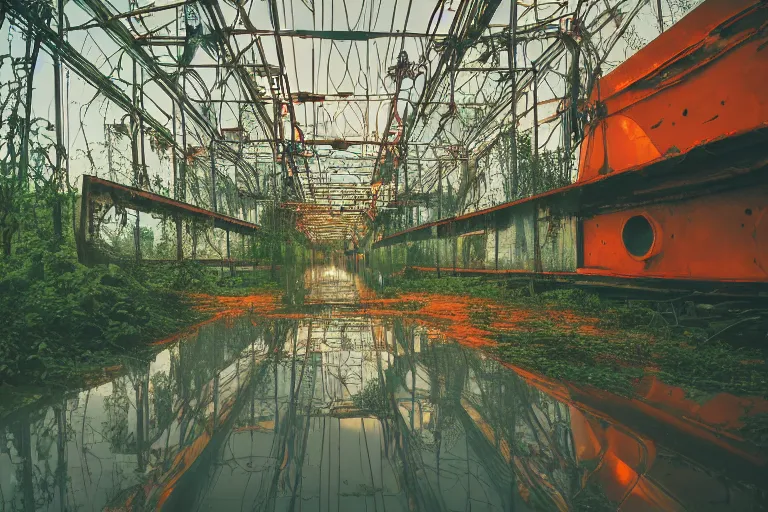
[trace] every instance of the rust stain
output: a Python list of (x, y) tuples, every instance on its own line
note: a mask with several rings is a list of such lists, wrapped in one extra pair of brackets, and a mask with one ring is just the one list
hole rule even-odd
[[(768, 238), (768, 223), (760, 222), (768, 209), (768, 185), (759, 185), (751, 188), (681, 201), (671, 204), (662, 204), (597, 215), (583, 221), (584, 258), (583, 267), (577, 270), (578, 274), (618, 277), (633, 277), (642, 276), (660, 278), (713, 280), (740, 282), (768, 281), (768, 254), (760, 243)], [(634, 258), (625, 248), (622, 238), (626, 220), (636, 216), (643, 216), (651, 221), (654, 228), (653, 243), (658, 257), (645, 260)]]

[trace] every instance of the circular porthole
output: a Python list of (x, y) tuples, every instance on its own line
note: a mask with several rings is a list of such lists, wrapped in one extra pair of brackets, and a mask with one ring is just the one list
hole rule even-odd
[(655, 233), (654, 228), (650, 220), (644, 215), (635, 215), (627, 220), (622, 231), (622, 240), (625, 248), (631, 256), (640, 259), (644, 259), (651, 256), (655, 240)]

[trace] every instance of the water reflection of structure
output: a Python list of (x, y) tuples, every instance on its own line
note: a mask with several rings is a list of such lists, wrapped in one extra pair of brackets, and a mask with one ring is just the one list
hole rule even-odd
[[(300, 319), (266, 320), (253, 316), (211, 324), (162, 353), (152, 363), (131, 365), (126, 376), (16, 418), (3, 431), (6, 440), (0, 460), (2, 500), (6, 510), (67, 510), (78, 508), (121, 510), (387, 510), (626, 510), (750, 510), (765, 501), (762, 491), (717, 476), (703, 462), (687, 459), (626, 427), (556, 397), (480, 353), (445, 340), (419, 326), (358, 316), (340, 318), (323, 312)], [(345, 284), (355, 281), (336, 271), (316, 274), (307, 294), (317, 303), (343, 304)]]
[(305, 304), (319, 304), (327, 306), (349, 306), (357, 304), (360, 298), (359, 293), (359, 277), (355, 274), (349, 273), (338, 267), (332, 266), (325, 267), (310, 267), (305, 271), (304, 281), (309, 284), (309, 291)]

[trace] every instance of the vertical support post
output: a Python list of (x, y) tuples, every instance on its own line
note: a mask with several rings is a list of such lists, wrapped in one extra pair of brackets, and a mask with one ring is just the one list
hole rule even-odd
[(145, 433), (144, 430), (144, 413), (145, 411), (144, 402), (147, 398), (144, 394), (144, 389), (141, 382), (143, 375), (135, 385), (136, 421), (136, 437), (137, 463), (139, 471), (143, 473), (146, 463), (144, 456)]
[[(178, 172), (179, 174), (179, 181), (177, 187), (177, 199), (183, 202), (186, 202), (186, 182), (187, 160), (187, 148), (186, 115), (183, 103), (179, 105), (180, 113), (180, 126), (182, 142), (182, 149), (181, 160)], [(183, 226), (182, 219), (178, 217), (176, 226), (177, 240), (177, 259), (183, 260)], [(186, 69), (180, 69), (181, 77), (182, 95), (185, 95), (186, 89)], [(178, 37), (179, 12), (177, 7), (176, 26), (176, 34)], [(175, 115), (174, 117), (174, 126), (175, 124)], [(196, 251), (195, 247), (192, 251)]]
[[(180, 106), (180, 125), (182, 140), (182, 159), (179, 171), (179, 200), (183, 202), (186, 201), (186, 182), (187, 160), (187, 141), (185, 108), (182, 103)], [(182, 94), (185, 94), (186, 75), (183, 71), (182, 82)]]
[(271, 261), (270, 274), (272, 279), (274, 279), (276, 274), (276, 264), (277, 242), (276, 237), (278, 232), (277, 217), (277, 205), (275, 201), (272, 206), (272, 232), (270, 237)]
[(255, 274), (256, 269), (257, 261), (255, 254), (256, 239), (256, 235), (255, 234), (251, 236), (250, 246), (250, 250), (249, 253), (252, 259), (252, 270)]
[[(423, 196), (424, 190), (422, 178), (422, 167), (420, 158), (417, 150), (417, 167), (418, 173), (419, 189), (422, 196)], [(416, 222), (417, 226), (421, 221), (421, 205), (419, 201), (416, 208), (416, 216), (417, 214)]]
[(539, 202), (533, 202), (533, 226), (534, 234), (533, 232), (534, 254), (534, 271), (538, 273), (543, 271), (540, 242), (539, 223)]
[(495, 240), (494, 247), (494, 252), (495, 270), (499, 271), (499, 227), (498, 216), (494, 216), (494, 236)]
[(438, 235), (438, 227), (434, 227), (434, 235), (433, 239), (435, 244), (435, 252), (436, 268), (437, 278), (441, 278), (440, 261), (440, 243)]
[(138, 80), (137, 65), (135, 59), (132, 62), (132, 104), (134, 108), (131, 113), (129, 120), (130, 127), (131, 147), (132, 179), (132, 186), (138, 187), (139, 154), (138, 141), (138, 122), (136, 110), (139, 108), (138, 91)]
[(77, 261), (87, 266), (88, 256), (87, 242), (89, 239), (89, 234), (88, 229), (92, 226), (91, 217), (91, 183), (87, 176), (83, 176), (83, 188), (80, 197), (80, 216), (78, 225), (75, 234), (75, 246), (77, 250)]
[(235, 273), (233, 262), (231, 256), (230, 230), (228, 228), (226, 231), (226, 247), (227, 257), (230, 273), (233, 278)]
[(510, 1), (510, 35), (508, 43), (508, 64), (510, 68), (510, 78), (512, 94), (511, 111), (512, 120), (511, 133), (511, 173), (509, 189), (512, 201), (517, 199), (518, 175), (517, 146), (517, 90), (516, 71), (517, 65), (516, 48), (518, 5), (516, 0)]
[(217, 193), (216, 170), (215, 147), (215, 141), (213, 138), (210, 143), (209, 153), (210, 153), (211, 182), (212, 186), (211, 195), (212, 208), (214, 212), (218, 212), (217, 205)]
[(242, 259), (246, 260), (248, 259), (247, 254), (248, 256), (248, 252), (246, 250), (246, 237), (244, 233), (240, 234), (241, 245), (241, 249)]
[[(539, 156), (538, 117), (538, 95), (537, 90), (538, 86), (537, 79), (538, 77), (536, 65), (533, 63), (533, 113), (534, 117), (533, 126), (534, 172), (532, 178), (532, 194), (535, 195), (539, 192), (539, 174), (543, 172)], [(534, 209), (533, 216), (533, 232), (534, 254), (534, 272), (542, 272), (539, 226), (539, 205), (537, 201), (532, 204)]]
[(183, 261), (183, 254), (182, 231), (182, 223), (181, 218), (177, 216), (175, 219), (176, 237), (176, 257), (177, 261)]
[[(131, 113), (130, 118), (131, 151), (132, 173), (132, 184), (135, 188), (139, 186), (139, 148), (138, 133), (139, 125), (136, 111), (139, 107), (138, 88), (138, 67), (134, 58), (132, 61), (132, 104), (134, 108)], [(135, 258), (138, 263), (141, 259), (140, 234), (140, 213), (136, 209), (136, 221), (134, 227), (134, 244)]]
[[(139, 118), (137, 136), (140, 137), (140, 166), (138, 170), (137, 182), (140, 187), (146, 186), (149, 184), (144, 182), (147, 175), (145, 145), (144, 128), (143, 119)], [(137, 261), (141, 261), (142, 258), (141, 247), (140, 213), (138, 209), (136, 212), (137, 253)], [(144, 93), (143, 89), (144, 83), (144, 70), (142, 67), (141, 72), (141, 87), (139, 91), (139, 106), (144, 110)]]
[[(149, 379), (149, 368), (147, 365), (144, 369), (144, 377), (142, 380), (142, 384), (143, 394), (145, 398), (144, 403), (144, 414), (143, 418), (144, 422), (144, 431), (146, 434), (147, 439), (150, 431), (150, 422)], [(150, 452), (147, 450), (147, 454)]]
[(458, 238), (455, 232), (455, 227), (453, 223), (450, 224), (451, 227), (450, 230), (452, 242), (453, 256), (453, 273), (455, 277), (457, 274), (457, 266)]
[[(113, 142), (112, 135), (112, 127), (104, 122), (105, 136), (107, 147), (107, 156), (108, 170), (107, 175), (110, 180), (115, 181), (115, 177), (113, 169), (113, 151), (112, 146)], [(96, 175), (98, 178), (98, 171), (96, 171)]]
[[(243, 142), (244, 134), (242, 114), (242, 105), (238, 105), (238, 131), (236, 132), (238, 135), (238, 159), (235, 164), (234, 183), (236, 193), (238, 188), (238, 175), (240, 172), (240, 163), (243, 153)], [(245, 210), (245, 199), (241, 197), (240, 202), (242, 206), (244, 220), (247, 220), (247, 213)], [(236, 198), (240, 196), (236, 194)], [(235, 211), (239, 208), (235, 207)]]
[[(144, 128), (144, 123), (143, 118), (139, 118), (138, 137), (140, 137), (140, 166), (138, 183), (140, 187), (147, 186), (150, 184), (145, 182), (145, 178), (148, 179), (148, 176), (146, 162), (145, 143)], [(139, 93), (139, 103), (142, 110), (144, 110), (144, 93), (143, 88), (145, 81), (143, 67), (141, 70), (141, 87)]]
[(196, 222), (193, 221), (191, 226), (192, 236), (192, 254), (191, 256), (193, 260), (197, 260), (197, 243), (198, 239), (197, 226)]
[[(276, 165), (278, 154), (282, 159), (283, 155), (280, 155), (281, 147), (280, 149), (281, 143), (277, 142), (275, 144), (274, 155), (272, 165), (272, 185), (273, 199), (276, 203), (278, 198), (277, 181), (277, 167)], [(275, 137), (282, 140), (282, 135), (280, 132), (278, 123), (281, 122), (280, 106), (274, 95), (274, 91), (273, 89), (274, 107), (274, 129)]]
[(534, 154), (534, 161), (532, 179), (531, 177), (532, 186), (531, 195), (536, 195), (539, 191), (540, 175), (543, 171), (540, 164), (539, 155), (539, 145), (538, 108), (538, 85), (537, 81), (538, 75), (535, 63), (532, 66), (533, 80), (532, 84), (533, 104), (533, 138), (532, 143)]
[(57, 426), (57, 456), (56, 483), (59, 493), (60, 510), (65, 510), (66, 506), (67, 482), (67, 471), (66, 448), (67, 441), (66, 434), (66, 408), (67, 402), (65, 398), (61, 406), (54, 407), (54, 411), (56, 416)]
[[(171, 152), (174, 189), (174, 198), (177, 200), (182, 200), (180, 193), (179, 173), (180, 175), (177, 153), (175, 147), (172, 147), (172, 154)], [(176, 257), (177, 261), (183, 261), (182, 227), (181, 216), (176, 216), (174, 219), (176, 234)], [(177, 141), (177, 120), (176, 101), (172, 101), (172, 133), (174, 144), (175, 145)], [(176, 34), (178, 38), (178, 27), (179, 11), (176, 7)]]
[[(53, 222), (54, 238), (57, 245), (62, 240), (63, 234), (63, 230), (61, 193), (63, 172), (62, 165), (64, 156), (62, 101), (61, 58), (58, 48), (53, 53), (54, 66), (55, 110), (56, 150), (56, 166), (54, 180), (56, 193), (55, 193), (53, 209)], [(64, 18), (63, 14), (64, 4), (64, 0), (58, 0), (57, 5), (57, 29), (59, 38), (63, 38), (63, 28)]]
[(657, 0), (657, 13), (660, 32), (661, 33), (663, 33), (664, 29), (663, 18), (662, 6), (662, 2), (661, 0)]
[[(461, 184), (457, 193), (456, 201), (452, 206), (452, 214), (457, 215), (464, 213), (464, 208), (470, 195), (469, 170), (469, 156), (467, 155), (466, 159), (462, 159), (460, 163), (462, 171), (462, 177)], [(475, 169), (477, 166), (477, 162), (475, 162)]]
[(437, 220), (442, 219), (442, 194), (443, 196), (442, 187), (442, 161), (438, 161), (438, 203)]
[(90, 181), (88, 177), (84, 175), (83, 180), (79, 211), (79, 223), (75, 235), (76, 248), (78, 256), (78, 261), (82, 264), (88, 264), (88, 251), (87, 242), (89, 239), (89, 232), (92, 228), (92, 209), (90, 193)]
[(581, 216), (576, 217), (576, 269), (582, 268), (584, 265), (584, 243), (583, 224), (583, 220)]
[[(217, 431), (219, 421), (220, 405), (220, 376), (217, 371), (214, 376), (213, 395), (213, 409), (214, 407), (213, 416), (212, 427), (213, 433)], [(216, 345), (214, 343), (214, 348)]]
[[(404, 173), (404, 195), (406, 203), (406, 228), (410, 228), (412, 224), (412, 209), (410, 205), (409, 181), (408, 176), (408, 154), (407, 143), (404, 147), (403, 163)], [(403, 122), (405, 123), (405, 119)]]
[(135, 259), (137, 263), (142, 260), (141, 245), (140, 217), (140, 211), (136, 209), (136, 220), (134, 230)]
[(407, 269), (409, 265), (408, 251), (409, 247), (408, 242), (409, 244), (409, 238), (410, 238), (409, 234), (406, 234), (405, 239), (405, 241), (403, 245), (404, 247), (404, 269)]

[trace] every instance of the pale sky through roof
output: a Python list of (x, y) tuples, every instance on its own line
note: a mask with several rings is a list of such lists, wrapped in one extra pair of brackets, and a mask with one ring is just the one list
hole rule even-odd
[[(307, 139), (379, 140), (386, 124), (395, 83), (386, 71), (396, 63), (401, 46), (411, 61), (425, 65), (417, 80), (404, 79), (397, 110), (399, 116), (412, 112), (441, 55), (426, 37), (410, 37), (376, 38), (364, 42), (281, 36), (287, 78), (292, 93), (307, 92), (329, 95), (344, 93), (374, 96), (368, 101), (346, 101), (337, 97), (323, 103), (294, 104), (296, 119)], [(508, 121), (508, 113), (477, 124), (494, 104), (508, 95), (508, 84), (499, 81), (501, 74), (462, 72), (455, 73), (455, 102), (469, 105), (451, 119), (444, 119), (450, 97), (450, 77), (444, 77), (432, 100), (441, 103), (409, 134), (410, 156), (431, 146), (434, 156), (449, 156), (447, 146), (464, 144), (476, 151)], [(308, 30), (371, 32), (405, 31), (414, 34), (426, 33), (436, 3), (420, 0), (276, 0), (281, 31)], [(65, 71), (65, 104), (71, 177), (75, 186), (83, 173), (107, 175), (104, 124), (128, 122), (127, 114), (100, 95), (88, 106), (96, 91), (73, 72)], [(131, 59), (100, 27), (69, 32), (67, 41), (107, 75), (114, 67), (113, 80), (130, 98), (132, 75)], [(347, 152), (324, 147), (316, 147), (321, 157), (311, 159), (312, 180), (364, 183), (372, 170), (379, 146), (352, 146)], [(658, 34), (655, 2), (644, 2), (623, 39), (610, 52), (604, 72), (626, 59), (640, 43), (647, 43)], [(246, 0), (240, 2), (250, 21), (243, 23), (234, 2), (218, 2), (225, 24), (239, 31), (252, 24), (257, 30), (272, 31), (268, 1)], [(220, 128), (232, 128), (238, 125), (238, 108), (253, 109), (242, 103), (215, 103), (219, 100), (244, 100), (236, 78), (230, 75), (222, 86), (210, 91), (218, 117), (215, 123)], [(51, 56), (41, 53), (35, 73), (34, 116), (53, 120), (53, 68)], [(176, 10), (168, 10), (120, 22), (137, 32), (155, 31), (154, 36), (173, 38), (177, 35)], [(565, 78), (553, 72), (544, 72), (539, 86), (540, 120), (555, 114), (558, 103), (546, 101), (564, 95)], [(170, 130), (172, 103), (156, 83), (145, 84), (145, 109)], [(529, 67), (554, 40), (543, 33), (539, 39), (518, 44), (518, 66)], [(22, 32), (6, 20), (0, 36), (0, 54), (24, 55)], [(250, 33), (229, 37), (235, 52), (244, 51), (239, 62), (263, 63)], [(625, 0), (587, 1), (587, 26), (611, 5), (628, 14), (638, 2)], [(521, 27), (556, 13), (557, 3), (542, 3), (536, 12), (525, 2), (518, 2)], [(167, 183), (172, 179), (171, 160), (146, 149), (150, 177), (157, 174)], [(116, 0), (107, 4), (114, 15), (147, 6), (175, 5), (175, 0), (140, 1)], [(127, 136), (117, 146), (111, 157), (122, 166), (119, 182), (130, 183), (130, 150)], [(175, 46), (144, 46), (168, 74), (174, 71)], [(665, 1), (663, 7), (667, 26), (701, 2), (683, 0)], [(482, 49), (477, 46), (468, 51), (460, 67), (507, 67), (506, 51), (498, 51), (498, 62), (476, 63)], [(92, 19), (80, 6), (86, 1), (67, 2), (65, 12), (70, 27), (87, 23)], [(460, 0), (447, 0), (436, 34), (447, 34), (454, 19)], [(502, 0), (491, 20), (491, 32), (499, 33), (509, 21), (510, 2)], [(274, 36), (263, 33), (260, 38), (267, 63), (278, 66), (278, 54)], [(243, 115), (251, 139), (268, 139), (251, 112)], [(622, 21), (610, 21), (601, 32), (591, 36), (597, 46), (617, 32)], [(548, 138), (556, 123), (546, 123), (540, 127), (540, 140), (551, 148), (558, 144), (559, 135)], [(217, 82), (217, 69), (194, 68), (208, 90)], [(187, 95), (199, 101), (209, 94), (194, 79), (187, 79)], [(268, 143), (247, 146), (246, 151), (258, 149), (260, 162), (273, 161)], [(196, 66), (216, 63), (201, 47), (191, 63)], [(267, 92), (265, 108), (270, 117), (273, 113), (267, 78), (257, 77), (258, 85)], [(207, 145), (206, 137), (195, 136), (194, 126), (188, 121), (189, 145)], [(566, 72), (567, 51), (559, 50), (561, 55), (553, 61), (553, 71)], [(518, 112), (524, 112), (531, 100), (527, 95), (519, 102)], [(286, 138), (290, 139), (291, 129), (288, 117), (282, 118)], [(520, 129), (530, 128), (532, 115), (521, 118)], [(219, 162), (223, 172), (234, 173), (233, 165)], [(12, 71), (4, 65), (0, 79), (7, 80)], [(93, 170), (85, 154), (88, 147), (97, 170)], [(179, 36), (184, 37), (183, 18), (179, 14)], [(425, 160), (425, 174), (437, 165)], [(433, 140), (442, 122), (445, 126), (439, 139)], [(208, 27), (212, 24), (201, 7), (202, 18)], [(567, 11), (571, 12), (578, 2), (570, 0)], [(499, 170), (488, 169), (489, 177)]]

